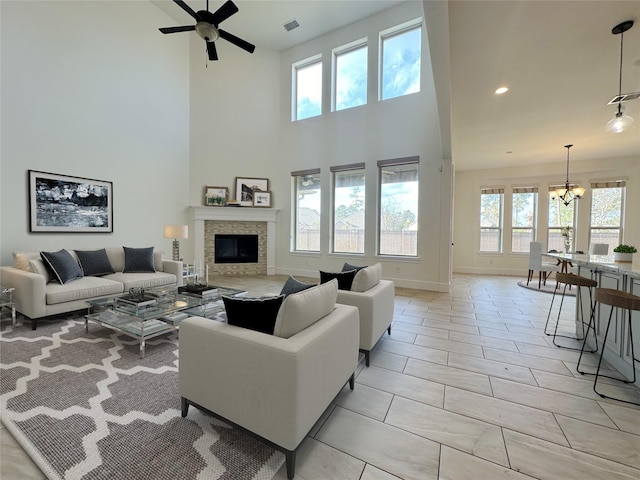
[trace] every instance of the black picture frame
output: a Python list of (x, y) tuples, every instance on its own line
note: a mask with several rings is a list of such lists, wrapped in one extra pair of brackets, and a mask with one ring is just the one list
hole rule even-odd
[(109, 233), (113, 232), (113, 186), (112, 182), (59, 174), (28, 170), (28, 186), (30, 210), (29, 224), (31, 232), (58, 232)]

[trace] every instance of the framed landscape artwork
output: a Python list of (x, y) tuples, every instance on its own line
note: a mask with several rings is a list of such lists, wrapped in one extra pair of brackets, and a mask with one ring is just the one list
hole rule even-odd
[(96, 233), (113, 232), (113, 193), (112, 182), (84, 178), (29, 170), (30, 232), (89, 232)]
[(236, 181), (235, 200), (242, 206), (254, 206), (254, 192), (260, 191), (264, 192), (268, 191), (268, 179), (264, 178), (254, 178), (236, 177)]
[(205, 206), (225, 206), (227, 202), (228, 194), (228, 187), (207, 186), (205, 190)]
[(255, 191), (253, 198), (253, 207), (271, 207), (271, 191)]

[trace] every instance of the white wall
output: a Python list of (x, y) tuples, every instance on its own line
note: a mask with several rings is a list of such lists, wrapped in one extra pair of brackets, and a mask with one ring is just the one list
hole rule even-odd
[[(0, 195), (1, 231), (0, 236), (1, 264), (12, 263), (11, 252), (15, 250), (55, 250), (61, 248), (87, 248), (107, 246), (155, 246), (171, 256), (171, 241), (163, 239), (163, 224), (184, 223), (189, 199), (189, 74), (188, 39), (177, 35), (171, 37), (162, 35), (157, 29), (176, 22), (149, 2), (90, 1), (1, 1), (1, 132)], [(114, 232), (106, 234), (57, 234), (29, 233), (27, 175), (29, 169), (114, 182)]]
[[(280, 123), (282, 128), (281, 145), (284, 160), (279, 164), (278, 186), (280, 191), (289, 193), (291, 186), (290, 171), (311, 168), (321, 168), (322, 197), (321, 250), (319, 254), (298, 254), (290, 252), (291, 215), (292, 205), (290, 194), (279, 196), (277, 206), (282, 209), (279, 222), (278, 271), (291, 274), (317, 276), (319, 270), (337, 270), (347, 259), (350, 263), (369, 264), (379, 261), (383, 264), (383, 277), (394, 279), (397, 285), (434, 290), (448, 290), (448, 242), (441, 242), (442, 226), (448, 236), (449, 215), (443, 223), (443, 216), (449, 210), (451, 163), (443, 159), (437, 103), (429, 49), (431, 40), (423, 27), (421, 92), (381, 102), (377, 100), (378, 35), (381, 31), (424, 15), (421, 2), (409, 2), (284, 52), (281, 59), (281, 96)], [(376, 256), (377, 160), (414, 156), (420, 156), (419, 243), (417, 260), (383, 258)], [(365, 162), (366, 187), (365, 252), (361, 257), (329, 253), (330, 237), (331, 185), (330, 166)], [(368, 36), (370, 76), (368, 86), (368, 105), (330, 113), (331, 49)], [(323, 55), (323, 112), (322, 116), (291, 123), (291, 64), (319, 53)], [(443, 209), (442, 199), (448, 201)]]
[[(566, 165), (560, 156), (558, 162), (551, 164), (498, 169), (489, 169), (457, 172), (455, 192), (454, 253), (453, 271), (461, 273), (496, 274), (526, 276), (528, 268), (528, 254), (512, 254), (508, 250), (510, 232), (505, 231), (505, 253), (499, 254), (479, 253), (479, 232), (480, 188), (484, 186), (505, 186), (505, 218), (510, 218), (509, 194), (512, 186), (530, 185), (539, 187), (538, 223), (541, 227), (538, 232), (538, 239), (546, 247), (549, 198), (547, 194), (549, 184), (564, 183), (566, 175)], [(576, 249), (588, 252), (589, 207), (591, 199), (589, 186), (592, 181), (621, 178), (627, 179), (626, 196), (626, 212), (624, 230), (624, 243), (640, 246), (640, 215), (637, 210), (640, 203), (640, 156), (617, 159), (603, 159), (595, 161), (572, 161), (570, 165), (570, 180), (588, 188), (584, 198), (579, 200), (577, 208), (578, 216), (577, 224)]]

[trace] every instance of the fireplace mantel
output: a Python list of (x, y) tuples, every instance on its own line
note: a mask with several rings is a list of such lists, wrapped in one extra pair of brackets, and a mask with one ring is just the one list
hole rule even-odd
[(266, 208), (240, 207), (217, 207), (191, 206), (194, 235), (194, 252), (197, 261), (203, 261), (205, 248), (205, 221), (209, 220), (220, 221), (240, 221), (267, 222), (267, 275), (275, 275), (276, 228), (277, 215), (280, 209)]

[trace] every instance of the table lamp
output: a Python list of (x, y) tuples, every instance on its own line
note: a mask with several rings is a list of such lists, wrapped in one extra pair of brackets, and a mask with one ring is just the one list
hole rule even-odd
[(164, 228), (164, 238), (173, 238), (173, 261), (180, 261), (179, 248), (179, 243), (178, 239), (184, 238), (188, 238), (188, 225), (165, 225)]

